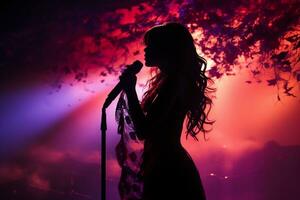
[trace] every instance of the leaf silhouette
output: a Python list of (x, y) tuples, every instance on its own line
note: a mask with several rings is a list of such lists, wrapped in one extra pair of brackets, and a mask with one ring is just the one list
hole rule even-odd
[(271, 80), (267, 80), (269, 86), (275, 86), (277, 83), (277, 79), (269, 79)]

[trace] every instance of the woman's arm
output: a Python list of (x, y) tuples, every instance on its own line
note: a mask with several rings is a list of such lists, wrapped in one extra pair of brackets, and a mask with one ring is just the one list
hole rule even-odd
[(146, 133), (146, 132), (148, 129), (146, 123), (146, 118), (143, 112), (139, 102), (135, 88), (136, 87), (131, 87), (124, 90), (127, 96), (128, 101), (129, 111), (131, 117), (135, 128), (136, 128), (136, 132), (139, 139), (141, 140), (145, 139)]
[(136, 82), (136, 76), (131, 74), (132, 73), (128, 73), (125, 70), (119, 78), (122, 84), (122, 85), (127, 97), (129, 109), (129, 113), (133, 122), (138, 139), (143, 140), (147, 134), (148, 133), (145, 132), (149, 130), (146, 122), (146, 118), (143, 112), (139, 102), (135, 88)]

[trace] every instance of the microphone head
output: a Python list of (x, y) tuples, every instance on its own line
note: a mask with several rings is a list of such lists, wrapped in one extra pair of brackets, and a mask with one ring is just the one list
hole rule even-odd
[(142, 62), (141, 62), (138, 60), (137, 60), (132, 64), (128, 66), (128, 67), (131, 73), (135, 74), (139, 73), (142, 68), (143, 65)]

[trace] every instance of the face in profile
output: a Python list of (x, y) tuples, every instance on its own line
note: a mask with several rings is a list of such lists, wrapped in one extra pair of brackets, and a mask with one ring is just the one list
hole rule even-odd
[(145, 61), (145, 65), (149, 67), (151, 67), (158, 66), (159, 64), (160, 59), (159, 54), (159, 49), (154, 47), (153, 45), (147, 45), (144, 50)]

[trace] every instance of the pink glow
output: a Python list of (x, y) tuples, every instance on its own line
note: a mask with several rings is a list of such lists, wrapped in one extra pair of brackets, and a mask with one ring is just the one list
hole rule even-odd
[[(62, 19), (68, 14), (62, 13), (56, 21), (45, 25), (50, 31), (44, 45), (40, 44), (24, 52), (24, 68), (29, 71), (26, 75), (19, 71), (23, 66), (13, 63), (20, 75), (8, 82), (1, 94), (1, 147), (0, 180), (1, 186), (12, 182), (23, 186), (30, 186), (51, 193), (54, 189), (68, 193), (75, 188), (82, 198), (98, 200), (100, 184), (100, 121), (101, 107), (110, 90), (118, 83), (121, 67), (138, 59), (143, 62), (143, 50), (142, 35), (150, 26), (164, 22), (168, 19), (179, 19), (183, 12), (182, 7), (191, 1), (185, 1), (181, 6), (175, 1), (171, 1), (166, 13), (157, 13), (150, 1), (130, 6), (124, 2), (124, 6), (102, 13), (80, 13), (74, 16), (80, 18), (80, 23), (74, 17), (66, 18), (66, 25)], [(183, 145), (191, 155), (199, 171), (208, 195), (209, 200), (272, 199), (282, 198), (278, 195), (288, 195), (288, 191), (293, 191), (294, 184), (299, 182), (299, 154), (300, 150), (299, 121), (300, 108), (299, 103), (300, 89), (295, 70), (293, 77), (289, 72), (283, 72), (279, 75), (289, 80), (291, 90), (296, 97), (284, 96), (283, 83), (268, 86), (267, 80), (274, 79), (274, 73), (283, 64), (274, 62), (273, 56), (287, 51), (287, 61), (294, 64), (294, 70), (299, 69), (299, 48), (294, 48), (294, 43), (289, 38), (299, 34), (299, 25), (278, 35), (278, 46), (268, 52), (263, 49), (269, 47), (265, 42), (271, 42), (262, 35), (252, 38), (254, 31), (232, 36), (226, 32), (227, 28), (240, 29), (245, 19), (262, 7), (263, 1), (250, 1), (248, 6), (242, 5), (230, 14), (226, 9), (216, 8), (207, 1), (207, 6), (193, 21), (186, 24), (193, 36), (197, 45), (197, 52), (208, 60), (208, 71), (216, 67), (222, 76), (214, 79), (217, 92), (210, 118), (216, 120), (212, 132), (208, 134), (208, 141), (204, 141), (203, 136), (199, 135), (199, 142), (186, 140), (183, 133), (181, 140)], [(108, 129), (107, 134), (107, 165), (108, 199), (118, 199), (117, 185), (120, 175), (120, 169), (115, 158), (115, 147), (120, 137), (116, 130), (115, 114), (116, 100), (107, 110)], [(21, 39), (31, 41), (38, 37), (40, 28), (34, 25), (17, 33), (13, 32), (5, 51), (9, 60), (14, 60), (14, 55), (18, 55), (19, 47), (13, 41), (20, 43)], [(271, 12), (277, 12), (277, 16), (268, 21), (267, 26), (272, 31), (278, 20), (287, 15), (275, 2), (266, 3)], [(145, 91), (144, 85), (150, 76), (150, 69), (145, 67), (138, 75), (137, 93), (140, 99)], [(248, 52), (239, 53), (237, 57), (227, 58), (233, 52), (226, 44), (232, 44), (232, 49), (242, 46), (242, 50), (249, 48)], [(253, 16), (254, 21), (246, 24), (252, 29), (264, 22), (264, 16)], [(228, 19), (224, 27), (212, 20), (212, 16), (222, 19)], [(129, 34), (128, 27), (134, 27), (134, 35)], [(37, 75), (32, 75), (37, 69), (44, 69)], [(120, 21), (114, 18), (117, 14), (121, 14)], [(199, 26), (196, 20), (206, 20)], [(278, 101), (277, 93), (281, 95), (281, 101)], [(75, 20), (78, 26), (68, 19)], [(278, 180), (285, 184), (277, 185)], [(42, 59), (42, 64), (35, 60)], [(15, 192), (9, 188), (8, 193)], [(269, 67), (262, 67), (263, 63)], [(290, 1), (277, 1), (282, 3)]]

